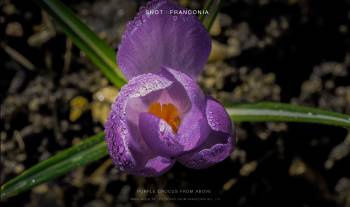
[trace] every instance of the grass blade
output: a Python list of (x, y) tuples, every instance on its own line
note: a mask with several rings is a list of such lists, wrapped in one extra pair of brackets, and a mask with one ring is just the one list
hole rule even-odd
[(201, 22), (202, 22), (204, 26), (207, 30), (207, 31), (211, 31), (210, 30), (215, 19), (219, 11), (221, 4), (221, 0), (207, 0), (206, 4), (205, 2), (204, 10), (208, 10), (209, 14), (207, 15), (200, 15), (199, 18)]
[(20, 175), (9, 181), (1, 186), (0, 191), (0, 196), (1, 200), (14, 196), (20, 193), (30, 189), (39, 184), (49, 181), (67, 173), (78, 167), (86, 165), (92, 162), (100, 159), (108, 154), (105, 141), (104, 140), (104, 133), (101, 132), (72, 147), (60, 152), (48, 159), (40, 162), (36, 165), (30, 168), (25, 171)]
[(239, 105), (233, 106), (227, 106), (226, 109), (233, 121), (238, 122), (293, 122), (314, 123), (337, 126), (348, 128), (350, 128), (350, 115), (342, 114), (334, 112), (308, 107), (299, 106), (290, 104), (281, 103), (263, 102), (264, 103), (246, 104)]
[[(210, 8), (214, 2), (214, 0), (207, 0), (204, 6), (203, 10), (208, 10), (208, 12)], [(199, 20), (202, 22), (203, 22), (206, 16), (206, 15), (201, 14), (199, 15), (198, 16)]]
[(115, 54), (114, 49), (108, 46), (106, 42), (101, 39), (82, 22), (78, 19), (72, 11), (58, 0), (36, 0), (41, 6), (44, 9), (49, 13), (62, 29), (65, 33), (86, 55), (104, 74), (115, 86), (119, 88), (127, 82), (119, 69), (118, 69), (115, 61), (116, 57)]

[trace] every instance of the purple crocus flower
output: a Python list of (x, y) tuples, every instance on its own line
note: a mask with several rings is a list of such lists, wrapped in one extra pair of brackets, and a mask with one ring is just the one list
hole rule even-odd
[(230, 155), (233, 149), (235, 141), (231, 120), (222, 105), (212, 98), (204, 95), (195, 80), (206, 62), (211, 48), (211, 40), (207, 32), (195, 15), (184, 14), (178, 11), (186, 11), (175, 3), (168, 0), (150, 1), (145, 7), (141, 8), (135, 19), (128, 24), (118, 50), (118, 63), (123, 73), (129, 81), (121, 90), (117, 99), (113, 104), (105, 129), (109, 152), (114, 164), (121, 170), (133, 175), (148, 176), (159, 176), (171, 168), (176, 160), (190, 168), (200, 169), (205, 168), (220, 162)]

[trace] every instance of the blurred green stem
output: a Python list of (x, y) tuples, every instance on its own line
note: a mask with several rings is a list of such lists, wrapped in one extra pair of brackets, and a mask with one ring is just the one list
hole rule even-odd
[(216, 18), (221, 6), (221, 0), (208, 0), (205, 5), (204, 8), (204, 10), (206, 10), (210, 13), (207, 15), (200, 15), (199, 18), (200, 19), (207, 30), (208, 31), (210, 31), (211, 28), (215, 19)]
[(116, 58), (114, 49), (109, 46), (106, 42), (97, 36), (97, 34), (90, 30), (88, 26), (82, 22), (75, 15), (68, 7), (63, 4), (58, 0), (36, 0), (42, 8), (46, 11), (52, 16), (55, 21), (65, 33), (86, 55), (103, 73), (109, 81), (114, 84), (117, 88), (121, 88), (126, 82), (126, 80), (116, 64)]
[(350, 128), (350, 115), (333, 112), (310, 107), (307, 107), (290, 104), (269, 102), (261, 102), (263, 103), (242, 104), (234, 105), (230, 104), (226, 104), (226, 109), (229, 114), (234, 122), (293, 122), (312, 123), (343, 127)]
[(86, 139), (80, 143), (74, 146), (60, 152), (46, 160), (42, 161), (30, 168), (25, 171), (20, 175), (2, 185), (0, 189), (0, 199), (2, 200), (16, 195), (42, 183), (49, 181), (69, 172), (78, 167), (83, 166), (100, 159), (104, 157), (108, 154), (107, 151), (106, 144), (104, 140), (104, 133), (101, 132), (91, 137)]

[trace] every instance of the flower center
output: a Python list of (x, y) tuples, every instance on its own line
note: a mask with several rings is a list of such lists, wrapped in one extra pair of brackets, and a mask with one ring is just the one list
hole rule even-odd
[(172, 104), (171, 103), (161, 104), (158, 102), (153, 102), (149, 107), (148, 112), (162, 119), (168, 123), (171, 127), (174, 133), (176, 133), (179, 127), (181, 120), (179, 116), (179, 113), (176, 107)]

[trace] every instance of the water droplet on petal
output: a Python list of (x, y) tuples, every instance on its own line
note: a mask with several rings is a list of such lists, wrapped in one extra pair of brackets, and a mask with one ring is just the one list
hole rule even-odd
[(164, 122), (160, 122), (159, 125), (159, 129), (161, 134), (163, 135), (165, 131), (166, 127), (165, 123)]

